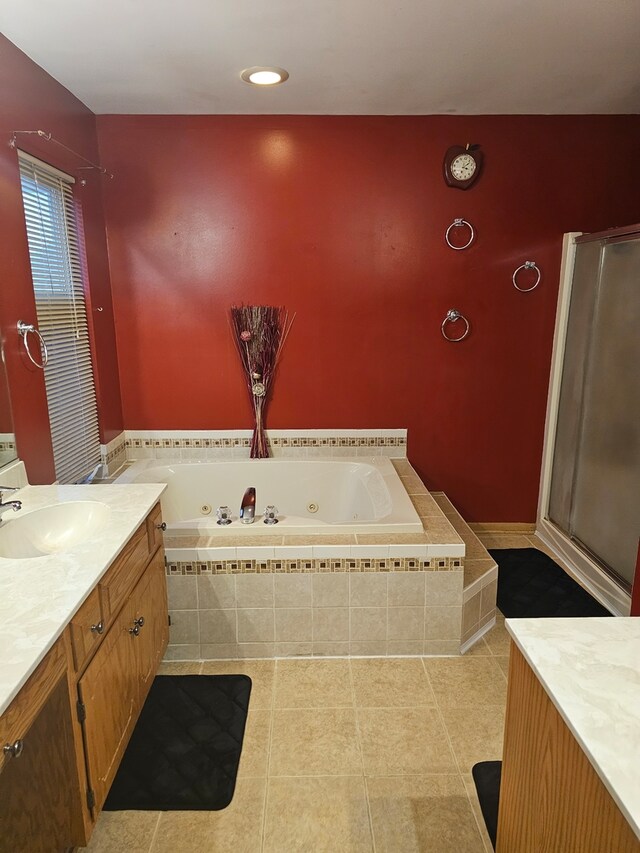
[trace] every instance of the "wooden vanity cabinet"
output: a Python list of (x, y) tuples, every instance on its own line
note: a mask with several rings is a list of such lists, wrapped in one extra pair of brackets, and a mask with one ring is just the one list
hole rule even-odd
[(78, 691), (84, 734), (88, 779), (97, 812), (102, 807), (158, 667), (168, 640), (168, 624), (164, 558), (161, 548), (152, 559), (86, 670), (78, 682)]
[[(0, 853), (53, 853), (85, 845), (110, 788), (168, 642), (168, 616), (164, 557), (160, 529), (160, 506), (156, 505), (73, 617), (64, 632), (0, 719)], [(22, 753), (13, 757), (3, 746), (13, 746), (18, 740), (23, 744)]]
[(70, 692), (64, 643), (61, 638), (56, 644), (0, 719), (1, 746), (7, 745), (9, 750), (2, 749), (0, 761), (0, 853), (49, 853), (69, 848), (83, 838), (82, 797), (82, 782), (76, 760)]

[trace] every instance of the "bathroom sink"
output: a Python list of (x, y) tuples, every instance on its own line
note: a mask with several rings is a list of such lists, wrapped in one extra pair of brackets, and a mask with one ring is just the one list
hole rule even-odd
[(95, 501), (74, 501), (49, 506), (23, 514), (17, 514), (14, 518), (6, 519), (0, 527), (0, 557), (9, 558), (29, 558), (40, 557), (63, 552), (86, 541), (103, 528), (111, 512), (110, 507), (103, 503)]

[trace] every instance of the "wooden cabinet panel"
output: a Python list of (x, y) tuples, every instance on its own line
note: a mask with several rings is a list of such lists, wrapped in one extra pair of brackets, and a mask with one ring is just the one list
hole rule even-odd
[(576, 740), (517, 647), (512, 643), (509, 671), (509, 682), (497, 838), (497, 853), (619, 853), (640, 853), (640, 843)]
[(99, 586), (103, 616), (106, 622), (110, 622), (117, 613), (137, 582), (149, 556), (149, 547), (146, 523), (142, 523), (114, 563), (100, 581)]
[[(57, 664), (45, 667), (47, 678), (37, 682), (37, 694), (33, 689), (33, 683), (25, 696), (19, 695), (13, 704), (19, 703), (24, 712), (21, 716), (23, 729), (18, 733), (23, 745), (20, 756), (6, 759), (0, 773), (0, 853), (51, 853), (65, 850), (85, 840), (77, 835), (82, 806), (77, 773), (66, 667), (61, 670)], [(18, 739), (16, 727), (12, 727), (11, 743)], [(31, 699), (36, 709), (34, 715)]]
[(101, 641), (105, 628), (101, 607), (99, 590), (95, 588), (88, 597), (73, 618), (70, 624), (74, 666), (76, 672), (80, 671), (87, 660)]
[(165, 648), (168, 637), (166, 591), (163, 552), (159, 551), (149, 565), (78, 684), (80, 699), (84, 706), (84, 723), (85, 745), (89, 782), (95, 796), (96, 808), (100, 811), (125, 750)]
[(161, 530), (162, 520), (161, 507), (158, 502), (149, 514), (146, 520), (147, 527), (149, 554), (153, 553), (157, 547), (161, 545), (163, 541), (162, 528)]

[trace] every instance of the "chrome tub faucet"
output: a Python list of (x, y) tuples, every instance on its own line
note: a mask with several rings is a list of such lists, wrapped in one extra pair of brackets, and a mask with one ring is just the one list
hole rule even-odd
[(254, 487), (250, 487), (246, 489), (243, 497), (239, 514), (240, 519), (242, 523), (249, 524), (253, 523), (255, 519), (255, 513), (256, 491)]

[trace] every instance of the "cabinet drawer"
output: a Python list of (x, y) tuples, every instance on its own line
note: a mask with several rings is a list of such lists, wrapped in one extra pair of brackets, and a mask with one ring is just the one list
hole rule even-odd
[(149, 556), (149, 547), (146, 522), (143, 522), (98, 585), (103, 618), (107, 624), (116, 614), (137, 582), (145, 567)]
[(66, 666), (66, 657), (63, 640), (59, 639), (33, 673), (5, 712), (0, 718), (0, 772), (7, 759), (2, 748), (6, 744), (12, 744), (25, 737), (48, 697), (51, 691), (65, 672)]
[(103, 618), (99, 590), (95, 588), (80, 608), (71, 621), (70, 627), (75, 671), (79, 671), (100, 642), (104, 633), (105, 624)]
[(161, 505), (158, 503), (151, 511), (146, 520), (149, 552), (151, 555), (163, 541), (162, 531), (160, 527), (162, 523)]

